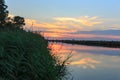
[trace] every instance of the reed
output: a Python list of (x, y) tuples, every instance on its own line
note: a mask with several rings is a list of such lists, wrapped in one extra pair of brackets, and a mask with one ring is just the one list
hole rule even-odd
[(0, 31), (0, 80), (62, 80), (62, 79), (66, 74), (66, 67), (65, 62), (67, 61), (61, 62), (55, 56), (51, 56), (50, 49), (47, 48), (48, 44), (47, 40), (45, 40), (43, 36), (36, 34), (31, 33), (33, 32), (28, 32), (21, 30), (2, 30), (4, 31)]

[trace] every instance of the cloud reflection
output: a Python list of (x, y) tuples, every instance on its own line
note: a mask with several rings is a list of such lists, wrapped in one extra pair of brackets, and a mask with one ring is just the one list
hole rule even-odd
[[(77, 50), (75, 48), (83, 50), (87, 49), (91, 50), (94, 49), (89, 47), (88, 45), (88, 49), (86, 45), (86, 48), (81, 47), (77, 46), (74, 45), (73, 49), (72, 46), (69, 46), (65, 47), (67, 46), (61, 43), (58, 43), (54, 44), (56, 43), (52, 44), (52, 43), (49, 45), (53, 47), (51, 47), (52, 49), (52, 53), (53, 53), (60, 57), (62, 59), (60, 60), (65, 60), (66, 58), (67, 57), (68, 57), (70, 53), (73, 55), (70, 59), (69, 61), (71, 66), (78, 66), (83, 68), (84, 69), (90, 68), (95, 69), (96, 67), (95, 68), (96, 65), (101, 63), (101, 62), (89, 56), (93, 54), (88, 53), (84, 54), (79, 52), (79, 55), (78, 52), (74, 51)], [(71, 52), (72, 50), (72, 54)], [(87, 56), (84, 56), (85, 55)]]
[(89, 67), (93, 69), (94, 69), (96, 64), (100, 64), (101, 62), (88, 57), (87, 58), (83, 58), (77, 61), (75, 61), (71, 62), (71, 65), (77, 65), (82, 66), (83, 69), (85, 69)]

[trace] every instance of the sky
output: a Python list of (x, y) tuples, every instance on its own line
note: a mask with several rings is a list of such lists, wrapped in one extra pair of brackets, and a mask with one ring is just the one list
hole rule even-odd
[(15, 15), (24, 17), (26, 21), (26, 24), (25, 29), (30, 29), (39, 31), (43, 32), (41, 34), (47, 38), (56, 39), (72, 39), (99, 40), (120, 40), (120, 9), (120, 4), (119, 6), (120, 0), (5, 0), (7, 5), (8, 5), (8, 9), (10, 14), (10, 16), (15, 16)]

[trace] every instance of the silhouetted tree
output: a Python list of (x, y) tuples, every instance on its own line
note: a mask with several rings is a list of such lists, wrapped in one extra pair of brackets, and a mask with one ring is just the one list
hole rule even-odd
[(23, 17), (17, 16), (16, 16), (12, 18), (8, 17), (9, 11), (8, 12), (7, 7), (9, 6), (5, 5), (5, 1), (4, 0), (0, 0), (0, 27), (2, 28), (11, 29), (15, 28), (19, 29), (23, 29), (24, 24), (25, 26), (25, 21)]
[(4, 0), (0, 0), (0, 27), (4, 27), (6, 23), (6, 18), (8, 17), (8, 13), (9, 13), (7, 9), (6, 11), (7, 7), (7, 5), (5, 5), (5, 1)]
[(24, 24), (25, 26), (25, 21), (23, 17), (17, 16), (16, 15), (13, 19), (14, 26), (19, 29), (23, 29)]

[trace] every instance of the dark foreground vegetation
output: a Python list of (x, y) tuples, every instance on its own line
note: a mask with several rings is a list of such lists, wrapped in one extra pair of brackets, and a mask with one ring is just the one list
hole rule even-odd
[(48, 46), (48, 42), (41, 35), (32, 33), (33, 32), (26, 32), (23, 28), (24, 24), (25, 25), (24, 21), (25, 21), (23, 17), (17, 16), (16, 16), (12, 18), (8, 17), (8, 13), (10, 13), (6, 10), (7, 6), (5, 4), (4, 0), (0, 0), (0, 80), (62, 80), (66, 74), (66, 65), (65, 67), (66, 59), (65, 61), (61, 61), (56, 57), (51, 55), (50, 51), (51, 50), (47, 48)]
[(0, 80), (61, 80), (64, 76), (66, 73), (66, 68), (65, 64), (56, 59), (55, 56), (51, 56), (49, 49), (47, 48), (48, 44), (46, 40), (41, 36), (36, 34), (30, 33), (32, 32), (27, 32), (20, 30), (6, 30), (4, 31), (0, 31)]
[(78, 44), (83, 45), (96, 46), (108, 47), (115, 48), (120, 48), (120, 41), (98, 41), (84, 40), (48, 40), (51, 42), (59, 42), (73, 44)]

